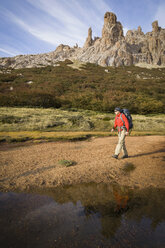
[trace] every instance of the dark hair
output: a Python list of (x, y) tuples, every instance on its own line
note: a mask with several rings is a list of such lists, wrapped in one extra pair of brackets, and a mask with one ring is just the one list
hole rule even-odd
[(116, 111), (122, 112), (122, 109), (119, 107), (117, 107), (113, 110)]

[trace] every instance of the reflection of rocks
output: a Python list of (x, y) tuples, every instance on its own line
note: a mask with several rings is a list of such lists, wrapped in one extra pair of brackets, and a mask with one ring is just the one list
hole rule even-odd
[(144, 217), (148, 218), (151, 220), (151, 224), (152, 228), (156, 228), (157, 226), (163, 222), (165, 222), (165, 207), (164, 203), (165, 195), (165, 191), (164, 189), (150, 188), (152, 187), (141, 190), (139, 190), (132, 192), (132, 197), (128, 205), (129, 209), (127, 213), (127, 217), (131, 220), (135, 220), (140, 222), (140, 220)]
[(154, 21), (152, 24), (152, 31), (144, 34), (140, 26), (135, 30), (129, 30), (124, 38), (122, 24), (118, 21), (116, 15), (111, 12), (106, 12), (104, 16), (104, 23), (102, 31), (102, 37), (96, 37), (92, 38), (92, 30), (90, 27), (88, 30), (88, 35), (83, 47), (83, 48), (78, 47), (78, 45), (71, 47), (67, 45), (60, 44), (55, 51), (49, 53), (34, 55), (22, 55), (16, 56), (12, 58), (0, 58), (0, 68), (24, 68), (39, 67), (51, 65), (53, 66), (59, 61), (64, 61), (65, 59), (76, 60), (83, 62), (87, 62), (94, 63), (98, 64), (102, 66), (127, 66), (140, 63), (146, 64), (155, 65), (160, 65), (165, 66), (165, 30), (158, 26), (158, 21)]
[[(69, 186), (62, 188), (58, 188), (54, 190), (54, 193), (51, 192), (50, 195), (54, 198), (56, 202), (63, 204), (71, 201), (75, 204), (80, 200), (84, 208), (84, 212), (86, 216), (91, 216), (97, 212), (101, 217), (102, 230), (102, 234), (107, 238), (113, 237), (119, 228), (122, 224), (122, 214), (124, 213), (126, 218), (135, 221), (139, 221), (145, 217), (149, 218), (152, 221), (151, 226), (155, 228), (162, 222), (165, 221), (165, 204), (164, 206), (165, 191), (164, 189), (148, 188), (141, 190), (132, 190), (128, 188), (121, 188), (117, 185), (113, 185), (99, 184), (92, 183), (90, 184), (84, 184)], [(155, 209), (159, 209), (159, 211), (155, 211)]]
[(108, 238), (113, 237), (114, 237), (118, 229), (120, 228), (122, 219), (121, 220), (121, 216), (113, 216), (103, 215), (101, 219), (102, 231), (101, 230), (102, 235), (108, 239)]

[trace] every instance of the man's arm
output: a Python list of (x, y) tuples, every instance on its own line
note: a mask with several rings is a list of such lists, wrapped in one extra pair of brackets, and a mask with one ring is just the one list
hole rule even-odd
[(116, 129), (117, 125), (116, 120), (116, 116), (115, 119), (114, 125), (111, 131), (111, 132), (115, 131), (113, 130)]

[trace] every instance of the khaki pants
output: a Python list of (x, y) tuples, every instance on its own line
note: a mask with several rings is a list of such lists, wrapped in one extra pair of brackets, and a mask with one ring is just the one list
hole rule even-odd
[(125, 136), (126, 130), (123, 130), (119, 132), (118, 135), (118, 143), (115, 150), (115, 155), (119, 155), (122, 149), (123, 155), (128, 155), (128, 154), (125, 144), (125, 138), (126, 134)]

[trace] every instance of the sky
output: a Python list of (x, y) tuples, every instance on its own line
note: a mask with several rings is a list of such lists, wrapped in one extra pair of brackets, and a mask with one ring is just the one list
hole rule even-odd
[(115, 13), (118, 21), (120, 21), (123, 26), (124, 34), (129, 30), (137, 29), (140, 25), (144, 33), (152, 31), (152, 22), (157, 20), (160, 27), (165, 28), (165, 0), (0, 0), (0, 57), (11, 57), (22, 54), (34, 54), (51, 52), (55, 50), (58, 45), (63, 44), (73, 47), (77, 43), (79, 47), (82, 47), (88, 35), (88, 28), (92, 27), (92, 34), (93, 38), (97, 36), (101, 37), (102, 28), (104, 23), (104, 15), (107, 11)]

